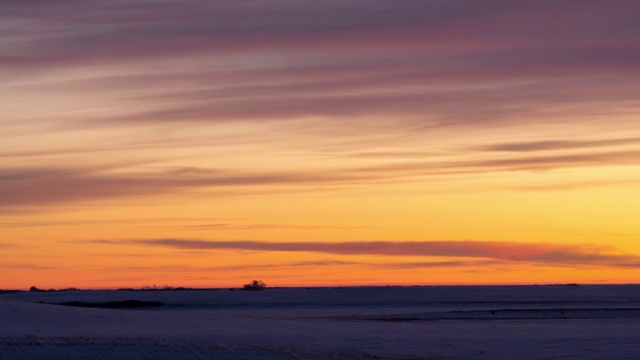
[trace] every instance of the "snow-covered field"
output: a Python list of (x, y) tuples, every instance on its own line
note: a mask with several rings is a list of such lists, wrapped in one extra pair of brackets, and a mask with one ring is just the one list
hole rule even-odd
[[(322, 288), (287, 288), (253, 292), (222, 290), (174, 291), (101, 291), (25, 292), (0, 295), (0, 359), (296, 359), (640, 359), (640, 286), (595, 286), (402, 287)], [(137, 309), (80, 308), (54, 304), (71, 301), (101, 302), (126, 300), (160, 301), (165, 304), (160, 307)]]

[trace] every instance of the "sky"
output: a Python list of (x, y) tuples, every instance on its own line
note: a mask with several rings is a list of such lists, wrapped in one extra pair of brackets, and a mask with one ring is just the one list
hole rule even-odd
[(147, 286), (236, 287), (256, 278), (274, 286), (602, 283), (637, 283), (640, 278), (640, 56), (640, 3), (634, 0), (480, 0), (339, 0), (181, 1), (160, 0), (4, 1), (0, 6), (0, 288), (110, 288)]

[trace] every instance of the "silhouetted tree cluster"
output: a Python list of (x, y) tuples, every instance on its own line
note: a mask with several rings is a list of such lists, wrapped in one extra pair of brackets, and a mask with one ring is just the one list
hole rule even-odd
[(265, 282), (261, 280), (253, 280), (249, 283), (243, 286), (243, 290), (252, 291), (266, 290), (267, 286)]
[(147, 285), (143, 286), (140, 290), (175, 290), (176, 288), (172, 286), (166, 285), (160, 286), (153, 284), (155, 285)]

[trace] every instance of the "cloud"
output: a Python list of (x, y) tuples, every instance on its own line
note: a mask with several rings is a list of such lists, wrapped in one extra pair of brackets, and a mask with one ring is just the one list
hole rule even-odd
[(637, 160), (640, 156), (640, 151), (636, 150), (628, 151), (616, 151), (597, 153), (587, 153), (563, 155), (563, 154), (543, 156), (519, 157), (471, 162), (468, 163), (469, 166), (492, 167), (496, 169), (517, 170), (545, 170), (557, 168), (586, 166), (621, 165), (637, 165)]
[(555, 140), (533, 141), (528, 141), (505, 143), (480, 147), (480, 150), (492, 151), (511, 152), (549, 151), (558, 150), (578, 149), (598, 147), (605, 147), (625, 145), (633, 145), (640, 144), (640, 138), (634, 137), (632, 138), (619, 138), (611, 139), (589, 140)]
[(144, 239), (142, 240), (118, 241), (103, 240), (93, 241), (105, 244), (130, 244), (150, 246), (160, 246), (188, 250), (241, 250), (283, 252), (310, 252), (347, 255), (411, 256), (480, 258), (514, 262), (536, 263), (554, 266), (596, 266), (630, 268), (640, 267), (640, 256), (616, 253), (614, 247), (581, 244), (576, 245), (541, 243), (527, 243), (496, 241), (407, 241), (403, 242), (385, 241), (337, 242), (276, 242), (254, 241), (217, 241), (178, 239)]
[(250, 187), (254, 186), (339, 184), (355, 181), (367, 181), (361, 174), (328, 174), (324, 172), (244, 172), (194, 168), (182, 168), (150, 173), (116, 173), (93, 168), (79, 169), (51, 168), (44, 167), (28, 169), (0, 169), (0, 196), (3, 200), (2, 206), (25, 206), (45, 204), (70, 203), (95, 200), (104, 200), (131, 197), (141, 197), (167, 193), (210, 188)]
[(5, 270), (48, 270), (53, 269), (53, 267), (26, 263), (2, 263), (4, 264), (0, 264), (0, 271), (4, 269)]
[(636, 150), (623, 151), (597, 152), (592, 153), (533, 155), (522, 156), (496, 157), (490, 159), (423, 161), (399, 161), (382, 165), (375, 165), (351, 169), (353, 173), (366, 174), (373, 179), (377, 176), (381, 178), (393, 173), (396, 177), (425, 176), (432, 176), (452, 174), (468, 174), (499, 171), (530, 171), (549, 170), (562, 168), (619, 165), (635, 166), (640, 155), (640, 151)]
[(45, 204), (144, 196), (216, 186), (220, 187), (262, 185), (290, 183), (306, 183), (324, 180), (321, 175), (317, 176), (303, 174), (237, 173), (204, 169), (177, 169), (153, 173), (111, 173), (89, 168), (80, 169), (49, 168), (48, 167), (28, 169), (0, 169), (0, 196), (3, 200), (3, 206)]
[[(114, 219), (104, 220), (100, 219), (88, 220), (28, 220), (6, 221), (0, 221), (0, 226), (6, 228), (18, 228), (25, 227), (29, 228), (38, 227), (48, 227), (88, 225), (96, 225), (117, 224), (121, 226), (142, 227), (161, 226), (157, 224), (161, 222), (163, 227), (181, 227), (200, 226), (198, 225), (183, 225), (186, 222), (223, 221), (231, 221), (248, 220), (241, 218), (223, 218), (173, 217), (152, 217), (141, 219), (133, 219), (129, 218), (123, 219)], [(174, 224), (181, 223), (178, 225)]]
[[(386, 118), (392, 127), (412, 116), (411, 129), (435, 126), (528, 122), (550, 117), (548, 113), (573, 104), (598, 106), (603, 103), (631, 104), (637, 91), (637, 27), (629, 9), (638, 7), (632, 3), (591, 1), (537, 1), (535, 6), (527, 3), (491, 0), (478, 4), (472, 2), (408, 0), (399, 5), (382, 1), (324, 1), (320, 3), (274, 0), (257, 2), (189, 1), (135, 2), (116, 0), (107, 2), (58, 1), (49, 3), (11, 2), (5, 5), (0, 30), (5, 41), (0, 64), (23, 82), (32, 79), (32, 88), (66, 90), (78, 95), (94, 94), (102, 99), (115, 97), (120, 109), (122, 102), (138, 105), (118, 115), (86, 114), (72, 121), (75, 127), (83, 125), (117, 126), (179, 122), (214, 123), (243, 120), (276, 121), (291, 119), (302, 122), (312, 117), (333, 117), (334, 127), (342, 129), (341, 124), (373, 117)], [(96, 66), (93, 76), (66, 76), (57, 82), (39, 73)], [(117, 70), (104, 71), (105, 66)]]
[(501, 261), (487, 260), (461, 261), (439, 261), (405, 262), (379, 263), (356, 261), (330, 260), (318, 260), (314, 261), (287, 262), (267, 264), (249, 264), (222, 266), (210, 266), (206, 267), (196, 266), (128, 266), (120, 269), (139, 271), (170, 272), (184, 272), (188, 273), (208, 271), (236, 271), (274, 269), (280, 269), (306, 267), (314, 267), (358, 266), (397, 270), (408, 269), (431, 268), (466, 267), (481, 267), (500, 264), (505, 264)]
[[(136, 2), (117, 0), (108, 2), (57, 1), (53, 3), (12, 2), (5, 4), (8, 36), (29, 46), (18, 47), (0, 58), (4, 65), (25, 66), (30, 63), (63, 65), (102, 61), (124, 61), (150, 57), (237, 51), (312, 49), (337, 52), (371, 50), (394, 52), (400, 47), (415, 52), (428, 48), (441, 51), (508, 49), (563, 49), (574, 52), (576, 48), (603, 47), (609, 51), (582, 57), (583, 63), (607, 57), (610, 51), (625, 49), (631, 52), (635, 48), (628, 46), (633, 40), (634, 20), (628, 13), (633, 4), (586, 1), (539, 1), (534, 5), (498, 0), (487, 1), (480, 4), (452, 1), (404, 1), (401, 5), (380, 1), (325, 1), (318, 3), (277, 0), (254, 2), (233, 2), (196, 0), (186, 1)], [(561, 59), (552, 53), (541, 59), (548, 62)], [(522, 56), (522, 60), (530, 62), (537, 57)], [(19, 26), (29, 25), (30, 32)], [(627, 62), (632, 65), (632, 58), (628, 55)]]
[(362, 265), (362, 262), (335, 260), (319, 260), (315, 261), (306, 261), (292, 262), (268, 264), (248, 264), (224, 266), (215, 266), (205, 269), (198, 269), (201, 270), (228, 271), (251, 270), (282, 268), (288, 268), (292, 267), (296, 268), (305, 267), (328, 267), (345, 266)]
[[(379, 146), (402, 146), (405, 138), (427, 135), (423, 144), (442, 133), (444, 141), (462, 141), (475, 136), (462, 126), (485, 129), (534, 124), (575, 127), (576, 122), (633, 131), (638, 123), (614, 116), (636, 114), (639, 108), (634, 94), (639, 93), (637, 23), (629, 13), (639, 5), (629, 1), (604, 2), (588, 0), (517, 2), (502, 0), (482, 1), (409, 0), (399, 3), (377, 0), (302, 2), (290, 0), (239, 2), (195, 0), (181, 1), (61, 1), (49, 2), (5, 1), (0, 16), (0, 67), (4, 68), (0, 97), (17, 106), (0, 117), (26, 140), (0, 147), (0, 157), (15, 164), (0, 169), (0, 213), (7, 207), (73, 203), (225, 188), (268, 192), (277, 186), (292, 185), (304, 190), (322, 186), (336, 187), (378, 183), (424, 181), (437, 176), (502, 171), (532, 171), (584, 166), (637, 165), (638, 149), (559, 154), (551, 151), (637, 145), (639, 138), (569, 139), (511, 142), (472, 148), (462, 157), (442, 157), (443, 150), (418, 146), (411, 152), (385, 152)], [(272, 170), (201, 169), (190, 172), (156, 169), (137, 172), (43, 164), (76, 164), (91, 155), (105, 154), (104, 159), (126, 151), (149, 157), (150, 150), (186, 150), (173, 152), (190, 164), (199, 154), (187, 153), (186, 148), (206, 147), (212, 157), (219, 148), (231, 154), (242, 146), (252, 146), (279, 156), (302, 143), (314, 156), (338, 139), (344, 144), (337, 154), (359, 159), (344, 166), (285, 168), (285, 161)], [(100, 131), (105, 126), (126, 136), (102, 136), (95, 142), (69, 143), (78, 129)], [(35, 100), (62, 106), (37, 116), (27, 111)], [(36, 136), (19, 123), (44, 126)], [(40, 167), (18, 168), (16, 164), (39, 163)], [(546, 150), (544, 156), (529, 153)], [(302, 163), (299, 156), (289, 164)]]
[(369, 264), (369, 266), (392, 269), (410, 269), (433, 268), (450, 268), (448, 267), (457, 268), (464, 267), (485, 268), (489, 266), (502, 264), (506, 261), (486, 260), (474, 260), (470, 261), (433, 261), (411, 262), (399, 262), (389, 263)]
[[(316, 226), (306, 225), (276, 224), (261, 223), (198, 223), (200, 224), (176, 225), (175, 227), (193, 230), (204, 230), (217, 229), (224, 230), (229, 229), (238, 230), (236, 229), (245, 230), (307, 230), (330, 229), (356, 229), (369, 228), (371, 227), (347, 226), (315, 225)], [(160, 225), (157, 227), (165, 227), (168, 225)]]
[(614, 179), (598, 181), (584, 181), (572, 182), (550, 183), (539, 185), (528, 185), (514, 186), (513, 189), (528, 191), (560, 191), (584, 188), (614, 186), (618, 187), (623, 186), (635, 186), (640, 185), (640, 178), (634, 178), (636, 179), (620, 180), (614, 180)]
[(235, 189), (242, 193), (257, 191), (265, 193), (278, 192), (274, 187), (289, 186), (289, 192), (294, 185), (299, 190), (317, 191), (318, 186), (346, 187), (352, 185), (411, 182), (446, 175), (479, 173), (497, 171), (534, 171), (573, 167), (624, 165), (635, 166), (640, 155), (639, 150), (591, 153), (532, 156), (500, 157), (489, 159), (462, 161), (396, 161), (382, 165), (339, 167), (307, 170), (271, 171), (242, 171), (226, 169), (211, 169), (190, 167), (159, 170), (148, 172), (117, 172), (110, 168), (61, 168), (45, 167), (23, 168), (6, 168), (0, 170), (0, 196), (3, 200), (0, 210), (4, 207), (73, 203), (86, 201), (138, 197), (198, 190)]
[(3, 200), (2, 206), (31, 205), (61, 203), (73, 202), (86, 200), (155, 194), (165, 190), (162, 184), (162, 179), (131, 176), (127, 177), (101, 174), (99, 170), (91, 169), (72, 169), (50, 168), (45, 167), (30, 169), (6, 169), (0, 170), (0, 196)]
[[(291, 84), (282, 84), (287, 80), (279, 79), (267, 84), (248, 83), (242, 87), (218, 82), (214, 77), (211, 81), (218, 84), (215, 89), (161, 90), (138, 100), (148, 105), (144, 110), (118, 115), (85, 117), (76, 121), (77, 126), (89, 125), (168, 124), (184, 121), (203, 124), (227, 123), (233, 121), (272, 121), (295, 120), (300, 122), (319, 117), (342, 120), (347, 123), (371, 126), (368, 122), (371, 118), (393, 118), (393, 124), (387, 121), (387, 126), (399, 125), (406, 129), (427, 128), (438, 126), (524, 123), (534, 116), (541, 121), (546, 121), (562, 110), (551, 110), (562, 105), (566, 107), (574, 105), (588, 106), (629, 101), (628, 93), (637, 90), (637, 85), (619, 79), (613, 83), (603, 79), (577, 78), (563, 82), (558, 80), (536, 84), (505, 80), (503, 84), (466, 82), (456, 84), (452, 79), (435, 80), (425, 75), (415, 74), (409, 78), (388, 74), (376, 84), (371, 78), (377, 70), (371, 69), (371, 77), (364, 75), (360, 79), (329, 71), (324, 78), (332, 80), (333, 84), (326, 84), (326, 80), (309, 79), (306, 84), (299, 79)], [(345, 127), (337, 121), (333, 126), (337, 129)], [(528, 119), (523, 119), (523, 114), (527, 114)], [(163, 104), (154, 107), (149, 104)]]

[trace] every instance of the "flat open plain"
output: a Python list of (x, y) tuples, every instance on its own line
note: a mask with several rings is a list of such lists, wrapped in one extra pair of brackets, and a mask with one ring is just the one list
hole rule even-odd
[[(0, 359), (163, 359), (499, 359), (640, 359), (640, 285), (584, 285), (580, 286), (498, 286), (305, 288), (280, 288), (255, 291), (208, 290), (23, 292), (0, 295)], [(164, 305), (157, 307), (122, 309), (91, 308), (56, 305), (65, 302), (100, 303), (125, 300), (160, 301)]]

